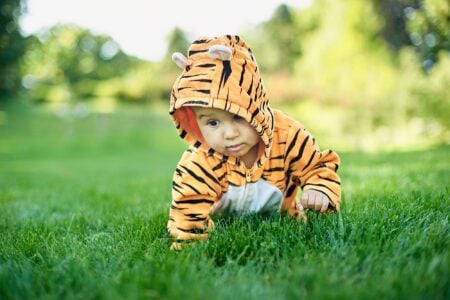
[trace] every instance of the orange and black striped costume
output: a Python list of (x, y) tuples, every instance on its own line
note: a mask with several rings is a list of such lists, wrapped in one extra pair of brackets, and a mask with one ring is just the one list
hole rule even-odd
[[(227, 35), (216, 38), (201, 37), (194, 41), (188, 51), (188, 57), (177, 58), (183, 62), (177, 64), (184, 69), (182, 73), (176, 80), (172, 90), (170, 104), (170, 113), (181, 137), (187, 141), (190, 146), (181, 157), (173, 177), (172, 201), (168, 225), (168, 233), (177, 240), (202, 239), (206, 238), (213, 225), (210, 215), (212, 211), (226, 213), (261, 213), (280, 211), (295, 215), (296, 195), (299, 187), (304, 190), (315, 189), (327, 195), (330, 201), (330, 210), (338, 210), (340, 203), (340, 179), (336, 173), (340, 161), (338, 155), (330, 150), (320, 151), (314, 139), (300, 123), (278, 110), (274, 110), (269, 106), (268, 97), (262, 82), (256, 61), (250, 49), (240, 37)], [(198, 106), (222, 109), (243, 118), (253, 126), (260, 135), (259, 156), (253, 167), (248, 168), (236, 158), (218, 153), (204, 141), (197, 124), (191, 106)], [(213, 56), (210, 52), (218, 47), (230, 49), (231, 58), (221, 59), (221, 55)]]

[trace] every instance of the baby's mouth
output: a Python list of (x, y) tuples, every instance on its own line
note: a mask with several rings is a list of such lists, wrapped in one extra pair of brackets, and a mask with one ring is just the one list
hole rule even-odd
[(245, 146), (244, 143), (238, 143), (240, 144), (236, 144), (229, 146), (226, 147), (228, 151), (233, 152), (238, 152)]

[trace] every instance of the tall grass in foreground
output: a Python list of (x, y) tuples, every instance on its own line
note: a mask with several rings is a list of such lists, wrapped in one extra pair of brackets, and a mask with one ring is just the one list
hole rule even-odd
[(178, 138), (168, 118), (141, 107), (106, 116), (93, 115), (80, 119), (75, 118), (61, 119), (32, 110), (22, 111), (9, 107), (4, 124), (0, 125), (0, 299), (140, 299), (204, 299), (290, 299), (298, 298), (321, 299), (449, 299), (450, 233), (448, 221), (449, 193), (450, 147), (444, 146), (421, 152), (366, 154), (342, 153), (343, 207), (341, 213), (319, 216), (310, 212), (307, 225), (277, 216), (217, 220), (217, 227), (208, 241), (198, 243), (180, 252), (169, 251), (170, 240), (165, 230), (170, 202), (171, 175), (185, 145)]

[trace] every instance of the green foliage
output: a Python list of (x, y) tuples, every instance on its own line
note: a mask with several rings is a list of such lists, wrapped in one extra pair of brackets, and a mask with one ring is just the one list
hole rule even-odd
[(160, 91), (159, 99), (163, 99), (167, 102), (170, 98), (170, 94), (172, 86), (176, 78), (180, 75), (181, 71), (179, 67), (172, 61), (172, 54), (176, 52), (180, 52), (187, 57), (188, 55), (187, 51), (190, 44), (186, 37), (186, 33), (179, 28), (175, 27), (167, 36), (167, 48), (166, 53), (162, 60), (156, 64), (155, 68), (153, 73), (157, 74), (157, 86), (154, 87)]
[(412, 108), (418, 110), (413, 113), (426, 119), (430, 122), (437, 121), (445, 128), (450, 128), (450, 119), (447, 114), (450, 110), (450, 99), (448, 95), (448, 91), (450, 79), (450, 57), (443, 51), (441, 51), (439, 59), (440, 63), (434, 67), (427, 81), (417, 85), (412, 89), (420, 104), (416, 107)]
[(187, 50), (190, 45), (190, 41), (188, 41), (186, 37), (186, 33), (176, 26), (169, 34), (167, 38), (167, 48), (166, 55), (164, 59), (168, 61), (170, 61), (170, 66), (174, 65), (172, 61), (171, 62), (171, 57), (174, 52), (180, 52), (184, 54), (186, 56), (188, 56)]
[(0, 102), (5, 101), (9, 98), (17, 95), (20, 90), (20, 85), (21, 77), (19, 71), (19, 61), (25, 50), (25, 46), (24, 39), (20, 33), (18, 21), (21, 14), (22, 9), (20, 0), (3, 0), (0, 5)]
[(439, 61), (439, 57), (438, 53), (443, 50), (450, 51), (450, 43), (449, 39), (450, 33), (450, 5), (448, 1), (432, 0), (384, 0), (380, 1), (372, 1), (384, 21), (381, 31), (383, 37), (395, 51), (399, 51), (403, 46), (412, 46), (421, 58), (423, 68), (428, 71), (433, 68), (434, 64)]
[[(132, 80), (136, 73), (142, 77), (138, 69), (149, 65), (124, 54), (116, 43), (110, 37), (93, 35), (88, 30), (68, 25), (58, 25), (38, 37), (29, 37), (27, 51), (23, 60), (22, 69), (25, 87), (29, 89), (31, 100), (41, 102), (57, 102), (80, 101), (88, 98), (103, 97), (114, 97), (129, 100), (144, 100), (145, 91), (139, 91), (139, 85), (135, 86), (136, 90), (129, 93), (126, 88), (127, 80)], [(132, 94), (138, 93), (137, 97)], [(108, 82), (111, 83), (107, 89)]]
[[(428, 73), (422, 72), (421, 61), (413, 48), (403, 47), (395, 56), (378, 33), (384, 22), (369, 3), (355, 0), (338, 2), (327, 0), (315, 1), (311, 7), (297, 12), (296, 19), (298, 23), (297, 28), (302, 28), (302, 53), (290, 74), (276, 73), (263, 73), (269, 95), (274, 106), (279, 107), (290, 113), (305, 124), (326, 145), (351, 149), (372, 150), (410, 146), (414, 147), (448, 139), (449, 130), (447, 118), (443, 115), (450, 101), (444, 87), (450, 72), (447, 66), (448, 52), (442, 51), (440, 62)], [(254, 50), (256, 57), (270, 55), (270, 49), (259, 47)], [(265, 61), (258, 60), (264, 67)]]
[(339, 171), (343, 181), (343, 206), (340, 214), (318, 215), (308, 212), (309, 222), (305, 225), (280, 216), (242, 218), (217, 220), (217, 227), (208, 241), (196, 243), (180, 252), (169, 251), (170, 240), (166, 234), (172, 173), (185, 145), (178, 137), (166, 113), (160, 114), (155, 106), (125, 107), (112, 114), (92, 114), (82, 118), (73, 117), (61, 118), (44, 113), (35, 106), (27, 107), (10, 106), (3, 109), (5, 116), (0, 127), (0, 245), (0, 299), (179, 299), (294, 299), (449, 299), (450, 227), (448, 222), (449, 176), (448, 145), (423, 151), (370, 154), (342, 153), (342, 165)]
[(293, 38), (297, 36), (301, 36), (302, 31), (298, 28), (291, 10), (287, 5), (282, 4), (275, 10), (270, 20), (262, 24), (262, 40), (255, 44), (265, 48), (264, 54), (265, 53), (271, 54), (266, 56), (265, 63), (265, 69), (271, 72), (282, 71), (291, 71), (295, 60), (297, 60), (301, 53), (301, 39)]

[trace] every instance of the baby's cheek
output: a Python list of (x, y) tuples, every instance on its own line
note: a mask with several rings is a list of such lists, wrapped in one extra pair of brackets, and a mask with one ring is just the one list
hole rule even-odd
[(212, 138), (210, 142), (211, 143), (210, 146), (217, 151), (222, 152), (224, 151), (223, 140), (219, 138), (215, 137), (216, 138)]

